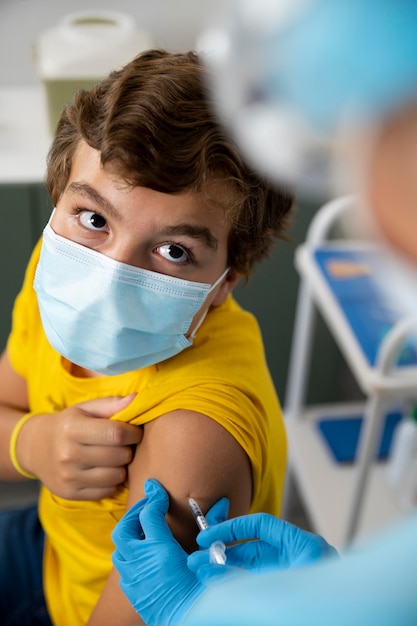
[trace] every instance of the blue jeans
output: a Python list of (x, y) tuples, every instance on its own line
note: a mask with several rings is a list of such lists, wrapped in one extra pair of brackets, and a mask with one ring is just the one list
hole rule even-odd
[(26, 508), (12, 511), (0, 511), (0, 626), (52, 626), (48, 613), (43, 593), (42, 576), (42, 570), (44, 534), (38, 518), (37, 506), (31, 506)]

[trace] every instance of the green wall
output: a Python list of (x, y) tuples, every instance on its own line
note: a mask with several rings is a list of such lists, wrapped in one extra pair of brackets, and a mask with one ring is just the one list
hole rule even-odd
[(32, 249), (41, 233), (51, 211), (51, 205), (46, 191), (42, 185), (7, 185), (0, 187), (0, 212), (1, 216), (0, 239), (0, 346), (1, 350), (5, 345), (10, 328), (12, 306), (23, 279), (25, 268)]

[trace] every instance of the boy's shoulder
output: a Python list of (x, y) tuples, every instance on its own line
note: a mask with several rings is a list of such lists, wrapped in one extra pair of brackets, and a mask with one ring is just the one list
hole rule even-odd
[(241, 306), (232, 294), (229, 294), (224, 303), (211, 309), (208, 314), (205, 322), (202, 327), (202, 331), (210, 335), (214, 333), (218, 334), (223, 337), (238, 338), (244, 334), (248, 340), (254, 339), (257, 341), (261, 339), (261, 334), (259, 325), (255, 315)]
[(241, 307), (230, 294), (223, 304), (212, 308), (195, 336), (192, 346), (174, 357), (159, 364), (158, 368), (168, 376), (194, 378), (203, 375), (216, 378), (234, 379), (237, 375), (246, 377), (246, 372), (253, 372), (254, 368), (262, 371), (265, 366), (265, 360), (264, 349), (261, 332), (255, 316)]

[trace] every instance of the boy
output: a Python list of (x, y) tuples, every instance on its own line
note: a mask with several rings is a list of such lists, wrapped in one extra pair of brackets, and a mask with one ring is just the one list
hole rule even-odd
[[(43, 586), (48, 614), (53, 624), (114, 626), (137, 623), (137, 616), (120, 589), (117, 574), (111, 569), (111, 531), (126, 510), (143, 497), (143, 483), (150, 476), (166, 485), (171, 502), (167, 519), (176, 537), (188, 551), (195, 546), (196, 527), (188, 508), (188, 496), (194, 496), (205, 511), (222, 495), (230, 498), (232, 516), (258, 510), (279, 513), (285, 467), (285, 436), (279, 404), (266, 366), (260, 333), (253, 316), (241, 310), (230, 295), (235, 285), (267, 253), (275, 239), (284, 235), (292, 202), (290, 195), (270, 187), (245, 165), (231, 141), (224, 136), (209, 107), (205, 86), (205, 72), (195, 55), (149, 51), (111, 75), (90, 92), (81, 92), (62, 114), (48, 160), (47, 184), (55, 209), (28, 266), (25, 283), (15, 305), (12, 331), (0, 365), (1, 478), (38, 477), (42, 484), (39, 505), (40, 528), (34, 510), (0, 520), (2, 543), (8, 546), (11, 563), (18, 548), (11, 540), (11, 532), (24, 522), (38, 538), (31, 565), (39, 574), (43, 567)], [(6, 582), (19, 590), (18, 608), (35, 590), (23, 587), (20, 571), (12, 577), (9, 569), (0, 582), (9, 616), (15, 609)], [(29, 599), (28, 615), (35, 610)], [(22, 616), (14, 623), (25, 624)]]

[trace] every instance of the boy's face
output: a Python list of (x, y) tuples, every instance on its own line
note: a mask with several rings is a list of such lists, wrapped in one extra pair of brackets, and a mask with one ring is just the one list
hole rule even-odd
[[(51, 223), (53, 230), (60, 235), (123, 263), (190, 281), (213, 284), (225, 270), (227, 266), (229, 225), (225, 220), (222, 209), (207, 202), (199, 193), (187, 192), (175, 194), (165, 194), (143, 187), (130, 187), (108, 167), (103, 168), (100, 161), (100, 152), (81, 142), (75, 153), (69, 178), (65, 189), (57, 204)], [(228, 274), (210, 294), (200, 311), (195, 315), (189, 333), (190, 335), (210, 305), (221, 305), (241, 276), (231, 269)], [(207, 189), (215, 199), (228, 192), (224, 184), (213, 185)]]

